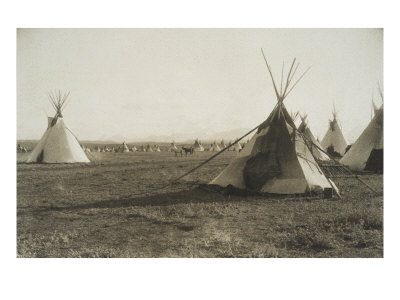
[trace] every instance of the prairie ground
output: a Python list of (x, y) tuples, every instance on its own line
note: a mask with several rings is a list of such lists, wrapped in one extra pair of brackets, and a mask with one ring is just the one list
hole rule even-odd
[[(261, 196), (232, 195), (211, 190), (204, 185), (221, 172), (236, 154), (232, 152), (224, 153), (178, 183), (164, 187), (171, 180), (182, 174), (212, 155), (211, 153), (197, 153), (193, 156), (178, 158), (167, 152), (155, 153), (91, 153), (91, 164), (31, 164), (17, 163), (17, 257), (383, 257), (383, 175), (362, 175), (363, 180), (379, 191), (379, 196), (375, 195), (354, 179), (334, 179), (344, 198), (323, 199), (314, 197), (290, 198), (268, 198)], [(23, 161), (25, 154), (18, 154), (18, 161)]]

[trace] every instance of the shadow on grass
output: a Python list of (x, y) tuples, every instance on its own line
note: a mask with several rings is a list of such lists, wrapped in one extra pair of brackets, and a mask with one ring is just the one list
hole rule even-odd
[(260, 200), (274, 202), (282, 200), (287, 201), (309, 201), (322, 200), (322, 196), (312, 195), (314, 196), (287, 195), (259, 194), (231, 188), (225, 188), (203, 184), (198, 185), (198, 186), (179, 191), (142, 196), (138, 196), (120, 197), (116, 199), (111, 199), (75, 205), (39, 207), (35, 208), (19, 208), (18, 215), (23, 215), (28, 213), (39, 212), (65, 211), (91, 209), (116, 208), (155, 206), (166, 206), (179, 204), (202, 203), (232, 203), (256, 201)]
[(122, 197), (115, 199), (111, 199), (69, 206), (58, 206), (40, 207), (28, 209), (28, 211), (22, 210), (18, 212), (19, 216), (29, 212), (40, 212), (65, 211), (91, 209), (135, 207), (142, 206), (165, 206), (186, 203), (204, 203), (221, 202), (246, 201), (243, 197), (232, 196), (206, 190), (200, 187), (196, 187), (192, 189), (174, 192), (170, 192), (145, 196), (131, 197)]

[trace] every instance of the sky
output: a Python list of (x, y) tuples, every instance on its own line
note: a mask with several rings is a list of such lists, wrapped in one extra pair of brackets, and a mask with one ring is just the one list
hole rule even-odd
[(310, 66), (311, 68), (284, 102), (288, 111), (299, 112), (308, 116), (309, 125), (314, 135), (322, 139), (328, 128), (328, 121), (335, 106), (343, 133), (349, 143), (353, 142), (368, 124), (371, 118), (372, 97), (378, 105), (382, 104), (378, 91), (378, 81), (383, 86), (383, 29), (18, 29), (17, 34), (17, 139), (40, 139), (47, 127), (47, 116), (53, 116), (54, 112), (48, 99), (47, 92), (56, 90), (70, 91), (70, 99), (63, 113), (66, 124), (80, 140), (105, 140), (115, 137), (134, 141), (158, 136), (200, 138), (204, 135), (238, 129), (244, 130), (254, 128), (267, 118), (276, 102), (275, 92), (261, 52), (262, 48), (271, 66), (276, 80), (280, 82), (283, 61), (286, 73), (293, 59), (300, 63), (297, 77)]

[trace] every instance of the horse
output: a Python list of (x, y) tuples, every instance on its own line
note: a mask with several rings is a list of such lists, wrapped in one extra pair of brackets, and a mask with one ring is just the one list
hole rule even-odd
[(188, 148), (184, 147), (182, 147), (182, 151), (184, 151), (186, 156), (187, 156), (188, 152), (190, 155), (194, 154), (194, 148), (192, 147)]
[(180, 150), (176, 148), (172, 148), (169, 150), (175, 153), (175, 157), (179, 156), (177, 155), (180, 154), (182, 158), (183, 154), (183, 150), (182, 149)]

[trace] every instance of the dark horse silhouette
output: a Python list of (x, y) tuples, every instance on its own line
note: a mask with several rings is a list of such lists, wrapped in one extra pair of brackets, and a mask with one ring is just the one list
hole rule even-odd
[(189, 152), (190, 155), (194, 154), (194, 148), (192, 147), (188, 148), (184, 147), (182, 147), (183, 152), (184, 151), (186, 156), (187, 156)]

